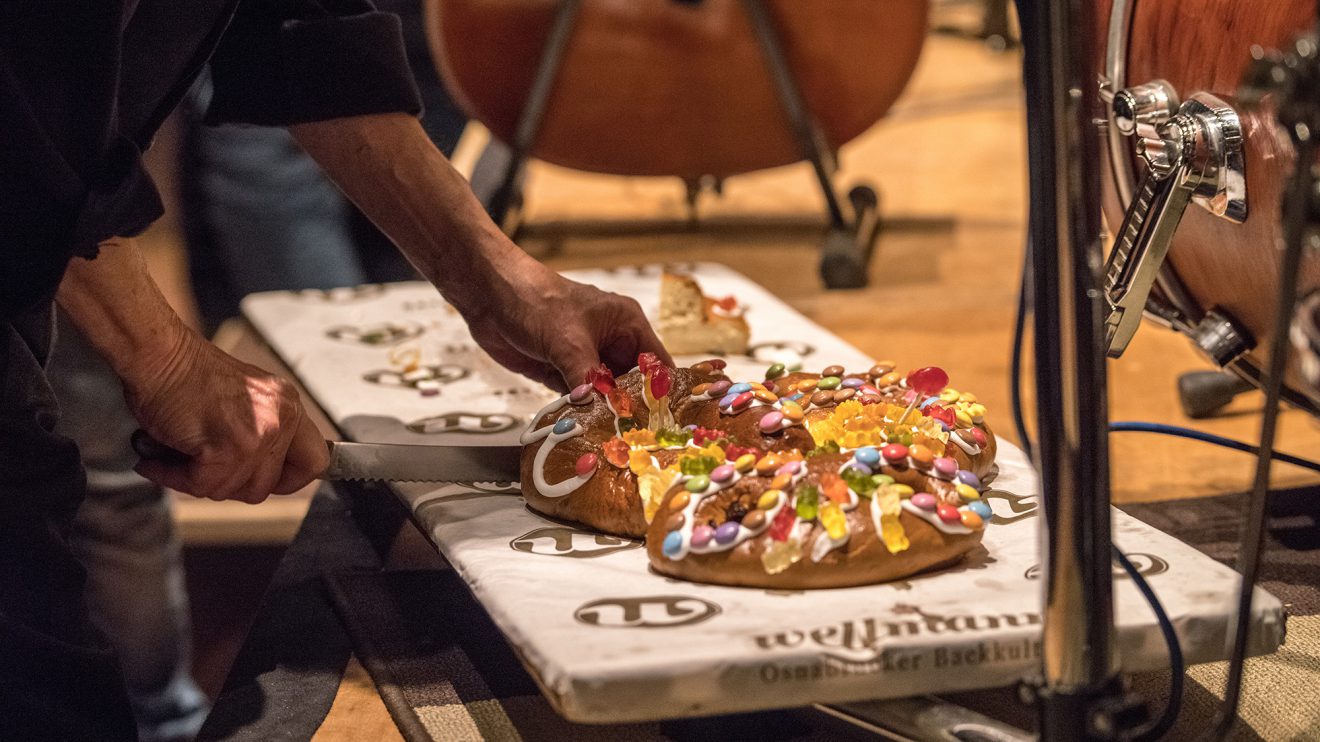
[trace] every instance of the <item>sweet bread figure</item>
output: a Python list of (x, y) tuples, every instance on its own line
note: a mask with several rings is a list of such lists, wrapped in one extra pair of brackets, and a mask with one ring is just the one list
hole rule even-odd
[(723, 375), (724, 362), (715, 360), (673, 370), (644, 355), (637, 369), (614, 380), (603, 370), (540, 413), (524, 436), (523, 489), (531, 508), (618, 535), (646, 536), (652, 567), (663, 574), (705, 582), (780, 588), (837, 587), (894, 580), (957, 560), (976, 545), (992, 513), (980, 495), (994, 472), (995, 440), (983, 421), (984, 409), (973, 396), (949, 388), (947, 376), (937, 368), (919, 369), (901, 378), (887, 362), (853, 375), (834, 365), (817, 374), (789, 373), (779, 363), (769, 369), (763, 381), (735, 383)]

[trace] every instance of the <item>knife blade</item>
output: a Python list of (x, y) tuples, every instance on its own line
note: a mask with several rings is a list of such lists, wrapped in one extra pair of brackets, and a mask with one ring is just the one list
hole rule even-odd
[[(507, 485), (517, 483), (520, 477), (521, 446), (456, 446), (326, 441), (330, 459), (329, 465), (319, 478), (334, 481), (375, 481), (448, 483), (489, 482)], [(157, 441), (139, 429), (131, 436), (132, 447), (142, 458), (184, 462), (188, 456)]]

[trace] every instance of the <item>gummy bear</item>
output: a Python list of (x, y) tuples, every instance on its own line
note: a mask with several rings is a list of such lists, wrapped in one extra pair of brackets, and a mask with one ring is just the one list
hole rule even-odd
[(845, 537), (848, 533), (847, 518), (837, 502), (831, 501), (824, 504), (820, 512), (820, 520), (831, 540), (837, 541)]
[(848, 494), (848, 486), (840, 476), (831, 472), (828, 472), (820, 477), (820, 483), (824, 496), (834, 503), (845, 504), (851, 500)]
[(617, 387), (612, 387), (605, 395), (610, 405), (618, 417), (631, 417), (633, 412), (632, 407), (632, 397), (625, 391)]
[(591, 384), (593, 388), (601, 394), (606, 395), (616, 386), (613, 375), (604, 363), (600, 363), (588, 371), (586, 375), (585, 382)]
[(672, 385), (672, 378), (668, 367), (661, 365), (656, 365), (647, 375), (649, 382), (652, 396), (658, 399), (666, 397), (670, 392)]
[(815, 519), (819, 512), (819, 489), (813, 485), (806, 485), (798, 490), (796, 505), (796, 515), (803, 520), (810, 521)]
[(954, 427), (956, 418), (953, 408), (946, 408), (939, 404), (931, 404), (924, 409), (925, 415), (941, 422), (950, 427)]
[(787, 540), (795, 525), (797, 520), (796, 514), (792, 507), (784, 506), (777, 513), (768, 530), (771, 538), (775, 541), (781, 542)]
[(693, 442), (699, 446), (703, 446), (708, 443), (720, 440), (727, 437), (723, 431), (701, 427), (696, 427), (691, 430)]
[(645, 352), (638, 355), (637, 364), (640, 371), (647, 375), (651, 374), (658, 367), (663, 367), (663, 365), (654, 353)]
[(618, 468), (624, 468), (628, 466), (629, 460), (630, 447), (620, 437), (614, 437), (606, 441), (602, 446), (602, 452), (607, 461), (612, 465)]
[(761, 560), (766, 573), (772, 575), (780, 573), (786, 570), (802, 558), (801, 542), (796, 538), (783, 541), (777, 541), (769, 545), (767, 549), (761, 554)]

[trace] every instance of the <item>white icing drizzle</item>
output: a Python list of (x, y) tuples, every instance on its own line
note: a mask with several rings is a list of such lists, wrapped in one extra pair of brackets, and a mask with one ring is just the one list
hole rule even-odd
[(834, 539), (830, 538), (826, 530), (821, 528), (813, 544), (811, 556), (812, 561), (818, 563), (830, 552), (842, 546), (848, 542), (850, 538), (850, 532), (846, 531), (839, 539)]
[[(740, 481), (743, 475), (735, 471), (734, 475), (726, 483), (716, 483), (712, 481), (702, 493), (689, 493), (690, 499), (688, 505), (683, 509), (684, 523), (678, 532), (682, 534), (682, 542), (679, 551), (668, 558), (679, 561), (690, 553), (701, 554), (715, 553), (729, 550), (767, 530), (782, 508), (788, 506), (788, 495), (782, 491), (778, 502), (774, 507), (767, 511), (763, 524), (760, 528), (753, 530), (739, 523), (739, 529), (734, 539), (726, 544), (720, 544), (713, 537), (705, 546), (698, 548), (691, 546), (691, 535), (696, 525), (695, 516), (701, 504), (710, 497)], [(798, 472), (792, 476), (792, 480), (789, 486), (790, 491), (806, 473), (805, 463), (800, 463)], [(680, 477), (679, 482), (684, 482), (692, 477), (684, 476)], [(803, 521), (796, 519), (795, 527)]]
[(969, 534), (974, 532), (960, 523), (949, 523), (944, 521), (933, 511), (924, 510), (912, 504), (909, 499), (904, 499), (901, 504), (903, 510), (921, 518), (943, 532), (949, 534)]
[(539, 411), (534, 415), (530, 424), (523, 432), (520, 436), (520, 444), (525, 446), (535, 441), (545, 437), (545, 435), (534, 435), (539, 432), (535, 425), (545, 416), (561, 409), (568, 404), (569, 395), (564, 395), (559, 398), (547, 404)]
[(533, 465), (533, 483), (539, 494), (545, 497), (554, 498), (566, 496), (577, 489), (591, 479), (594, 472), (584, 475), (576, 475), (553, 485), (547, 482), (544, 475), (544, 469), (549, 452), (560, 442), (583, 434), (585, 430), (583, 426), (575, 423), (572, 429), (564, 433), (554, 433), (552, 424), (532, 432), (531, 436), (525, 435), (524, 445), (542, 439), (546, 441), (537, 451)]
[(960, 436), (955, 433), (949, 436), (950, 440), (954, 442), (963, 452), (970, 456), (974, 456), (979, 455), (982, 451), (981, 447), (974, 442), (965, 440)]

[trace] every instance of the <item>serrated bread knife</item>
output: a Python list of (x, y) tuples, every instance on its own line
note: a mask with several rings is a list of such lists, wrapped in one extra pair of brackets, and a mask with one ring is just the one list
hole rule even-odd
[[(319, 479), (337, 481), (377, 481), (455, 483), (486, 482), (509, 484), (519, 481), (521, 446), (458, 446), (370, 443), (326, 441), (331, 461)], [(131, 440), (134, 449), (142, 458), (180, 461), (187, 459), (186, 455), (158, 442), (140, 429), (134, 433)]]

